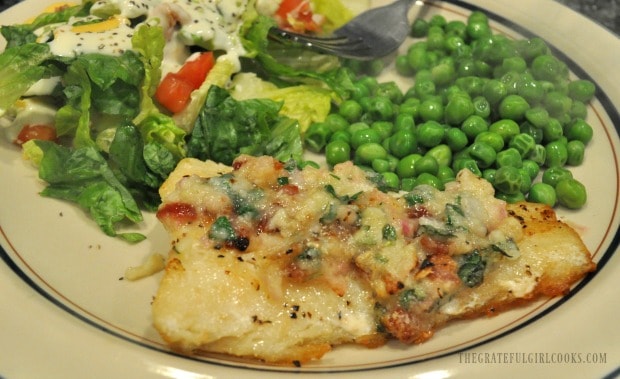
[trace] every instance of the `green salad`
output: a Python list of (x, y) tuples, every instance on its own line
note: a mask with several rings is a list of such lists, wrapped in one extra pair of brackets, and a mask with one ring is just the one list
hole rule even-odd
[[(273, 45), (266, 36), (270, 28), (292, 20), (310, 28), (308, 13), (277, 8), (298, 5), (310, 6), (307, 2), (252, 1), (148, 0), (125, 2), (113, 0), (85, 0), (78, 5), (58, 4), (27, 23), (1, 27), (1, 33), (7, 42), (5, 51), (0, 55), (0, 114), (6, 135), (23, 149), (24, 155), (38, 167), (40, 178), (48, 183), (42, 195), (76, 202), (89, 213), (106, 234), (135, 242), (145, 238), (139, 233), (118, 233), (118, 224), (127, 221), (135, 223), (142, 221), (142, 210), (155, 210), (159, 204), (158, 188), (183, 157), (194, 157), (230, 164), (238, 154), (271, 155), (284, 161), (293, 160), (301, 164), (303, 151), (302, 133), (313, 122), (323, 120), (334, 102), (344, 97), (351, 86), (352, 77), (337, 58), (318, 54), (291, 46)], [(351, 16), (341, 3), (330, 0), (316, 0), (312, 5), (327, 15), (320, 19), (323, 33), (345, 21)], [(277, 15), (284, 12), (288, 20)]]

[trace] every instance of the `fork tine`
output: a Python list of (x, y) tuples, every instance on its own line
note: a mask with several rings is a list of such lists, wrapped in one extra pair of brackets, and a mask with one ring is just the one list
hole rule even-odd
[(353, 52), (368, 51), (369, 47), (365, 43), (362, 38), (358, 38), (352, 39), (347, 36), (339, 36), (335, 35), (323, 37), (301, 34), (284, 30), (277, 28), (272, 28), (270, 31), (270, 36), (282, 42), (291, 42), (298, 43), (310, 48), (324, 52), (341, 55), (344, 54), (351, 55), (347, 53)]

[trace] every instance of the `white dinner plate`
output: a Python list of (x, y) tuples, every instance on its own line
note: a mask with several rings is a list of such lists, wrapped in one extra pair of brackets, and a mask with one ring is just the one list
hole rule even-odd
[[(507, 377), (601, 377), (620, 374), (620, 341), (618, 288), (620, 284), (619, 230), (620, 146), (620, 117), (616, 108), (620, 101), (620, 40), (613, 34), (571, 10), (552, 1), (528, 0), (481, 0), (418, 3), (410, 10), (412, 19), (424, 6), (428, 16), (439, 13), (450, 19), (465, 19), (472, 9), (482, 9), (489, 15), (495, 31), (516, 38), (541, 36), (568, 65), (575, 77), (588, 78), (597, 84), (597, 96), (590, 107), (588, 121), (595, 130), (594, 139), (588, 147), (584, 164), (572, 171), (587, 186), (589, 197), (586, 207), (578, 211), (559, 210), (559, 215), (579, 231), (598, 264), (598, 271), (585, 278), (564, 298), (543, 301), (490, 318), (455, 323), (439, 331), (427, 344), (408, 346), (392, 343), (380, 348), (338, 347), (318, 362), (298, 368), (275, 367), (214, 357), (188, 357), (169, 352), (150, 323), (150, 304), (161, 274), (135, 282), (121, 280), (126, 267), (140, 265), (152, 252), (167, 254), (167, 235), (151, 213), (145, 215), (146, 221), (137, 230), (148, 236), (148, 240), (134, 246), (106, 236), (74, 205), (37, 195), (43, 187), (34, 168), (20, 158), (20, 150), (5, 138), (0, 139), (0, 370), (0, 379), (29, 378), (278, 378), (292, 375), (347, 378), (386, 377), (392, 378)], [(0, 14), (0, 25), (22, 22), (56, 0), (27, 0)]]

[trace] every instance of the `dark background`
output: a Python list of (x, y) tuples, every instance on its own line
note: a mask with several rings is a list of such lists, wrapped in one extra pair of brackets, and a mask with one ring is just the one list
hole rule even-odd
[[(620, 35), (620, 0), (555, 0), (594, 20), (608, 29)], [(19, 0), (0, 0), (0, 11), (1, 11), (19, 2)]]

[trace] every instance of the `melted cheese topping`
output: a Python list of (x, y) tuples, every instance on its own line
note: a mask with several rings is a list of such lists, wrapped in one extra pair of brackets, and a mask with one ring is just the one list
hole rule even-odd
[[(269, 157), (240, 156), (235, 162), (231, 172), (205, 179), (184, 168), (162, 188), (162, 205), (157, 216), (171, 234), (173, 250), (167, 274), (154, 304), (155, 323), (158, 329), (174, 346), (190, 350), (198, 347), (219, 352), (222, 341), (252, 334), (249, 324), (230, 335), (220, 329), (207, 332), (195, 326), (210, 320), (247, 320), (249, 311), (259, 319), (290, 328), (313, 329), (319, 334), (327, 328), (335, 337), (334, 343), (387, 333), (407, 343), (419, 343), (431, 337), (437, 327), (452, 317), (466, 314), (488, 300), (488, 294), (477, 298), (468, 294), (488, 277), (494, 278), (493, 289), (519, 297), (529, 296), (534, 278), (515, 278), (513, 271), (506, 271), (506, 277), (493, 274), (495, 268), (512, 261), (518, 262), (519, 252), (516, 242), (522, 238), (521, 225), (507, 214), (505, 202), (494, 198), (491, 185), (464, 169), (443, 193), (429, 186), (420, 186), (410, 193), (397, 195), (380, 192), (364, 172), (349, 162), (336, 166), (331, 174), (321, 169), (290, 167)], [(310, 326), (278, 318), (268, 306), (269, 302), (278, 309), (293, 304), (309, 314), (321, 314), (321, 322)], [(256, 289), (215, 301), (211, 297), (214, 274), (222, 270), (235, 275), (235, 284), (218, 274), (217, 284)], [(178, 288), (193, 288), (191, 300), (175, 294)], [(252, 355), (261, 357), (277, 355), (275, 351), (259, 353), (255, 345)], [(325, 308), (333, 295), (334, 303), (329, 312)], [(220, 309), (236, 308), (234, 315)], [(188, 320), (189, 315), (201, 315), (197, 320)], [(218, 269), (217, 262), (230, 262)], [(209, 305), (203, 311), (201, 301)]]

